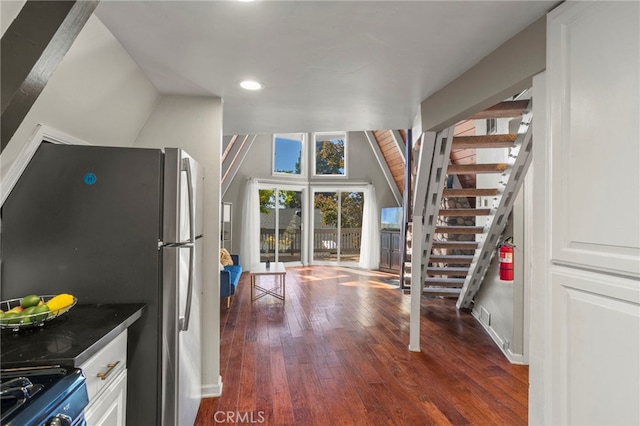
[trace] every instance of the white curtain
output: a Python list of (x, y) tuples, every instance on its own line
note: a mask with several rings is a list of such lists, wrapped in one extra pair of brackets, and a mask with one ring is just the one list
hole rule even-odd
[(248, 270), (254, 263), (258, 263), (260, 258), (259, 237), (260, 239), (260, 224), (259, 201), (258, 183), (255, 179), (249, 178), (246, 185), (245, 195), (242, 213), (242, 237), (241, 239), (240, 262), (243, 266), (243, 269)]
[(359, 267), (363, 269), (376, 269), (379, 267), (380, 249), (379, 217), (379, 210), (374, 186), (370, 183), (364, 191), (364, 199), (361, 243)]

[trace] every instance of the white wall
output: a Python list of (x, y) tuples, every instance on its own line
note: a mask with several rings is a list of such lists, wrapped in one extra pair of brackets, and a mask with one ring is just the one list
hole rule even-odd
[[(319, 184), (356, 182), (360, 183), (369, 182), (375, 186), (377, 200), (379, 206), (395, 206), (396, 202), (381, 169), (380, 169), (364, 132), (348, 132), (347, 159), (348, 179), (341, 179), (322, 177), (314, 177), (310, 182)], [(240, 221), (236, 219), (241, 217), (241, 210), (244, 198), (245, 186), (249, 177), (270, 180), (276, 180), (272, 174), (272, 135), (258, 135), (238, 172), (235, 177), (225, 195), (223, 201), (232, 202), (234, 215), (233, 228), (233, 252), (239, 252), (242, 235), (242, 227)], [(306, 178), (294, 178), (295, 183), (306, 183)]]
[(421, 106), (422, 118), (422, 128), (426, 131), (443, 129), (452, 125), (476, 112), (491, 106), (531, 86), (532, 77), (545, 69), (546, 63), (546, 18), (542, 17), (503, 44), (451, 83), (422, 102)]
[(482, 324), (505, 355), (513, 363), (527, 363), (524, 345), (524, 262), (529, 253), (525, 253), (525, 242), (524, 221), (525, 211), (523, 187), (514, 202), (514, 207), (505, 227), (503, 238), (513, 236), (515, 245), (514, 252), (514, 281), (501, 281), (499, 277), (499, 257), (496, 253), (490, 264), (480, 289), (474, 299), (474, 305), (472, 313)]
[(9, 168), (34, 132), (38, 124), (43, 124), (91, 144), (128, 146), (132, 145), (155, 104), (158, 94), (155, 88), (105, 26), (93, 15), (78, 36), (44, 89), (2, 153), (0, 160), (0, 175), (4, 178)]
[[(502, 239), (512, 236), (514, 240), (514, 282), (499, 280), (499, 257), (495, 255), (487, 271), (481, 287), (474, 299), (474, 307), (472, 313), (478, 319), (512, 363), (525, 363), (524, 342), (524, 260), (528, 254), (524, 252), (525, 243), (524, 220), (526, 210), (524, 192), (524, 184), (514, 202), (513, 210), (506, 225)], [(508, 149), (477, 149), (476, 158), (478, 164), (507, 162), (508, 157)], [(500, 174), (477, 174), (477, 188), (493, 188), (500, 187), (500, 182), (504, 177)], [(520, 120), (498, 119), (497, 124), (497, 134), (517, 133)], [(476, 134), (480, 135), (486, 133), (486, 120), (476, 120)], [(478, 205), (484, 207), (483, 202), (488, 202), (487, 206), (491, 208), (493, 197), (478, 197)], [(476, 224), (481, 226), (486, 224), (486, 217), (479, 217)]]
[(203, 250), (203, 288), (202, 349), (203, 371), (202, 375), (204, 396), (218, 396), (221, 392), (219, 345), (219, 282), (218, 261), (220, 228), (219, 224), (220, 210), (220, 172), (222, 137), (222, 99), (214, 97), (171, 96), (161, 96), (157, 105), (133, 146), (158, 148), (171, 147), (182, 148), (204, 167), (205, 180), (204, 187)]

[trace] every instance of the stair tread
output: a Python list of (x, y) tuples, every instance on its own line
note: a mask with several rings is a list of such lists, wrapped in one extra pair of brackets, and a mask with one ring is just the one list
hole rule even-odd
[(447, 174), (465, 174), (488, 173), (501, 173), (505, 171), (507, 167), (507, 163), (484, 163), (482, 164), (452, 164), (448, 166), (447, 170)]
[(516, 132), (512, 134), (496, 134), (490, 135), (468, 136), (458, 136), (453, 138), (452, 145), (452, 149), (462, 149), (495, 148), (504, 148), (513, 147), (518, 135)]
[(452, 264), (458, 264), (462, 265), (463, 264), (468, 265), (472, 263), (474, 256), (470, 255), (431, 255), (429, 258), (429, 262), (434, 263), (443, 263), (451, 265)]
[(457, 288), (450, 288), (442, 287), (444, 288), (432, 287), (424, 287), (422, 291), (426, 293), (429, 292), (438, 292), (455, 293), (459, 293), (461, 289)]
[(518, 100), (516, 101), (504, 101), (477, 113), (473, 114), (469, 119), (503, 118), (505, 118), (521, 116), (528, 106), (529, 100)]
[(436, 255), (434, 254), (430, 256), (431, 260), (435, 259), (454, 260), (467, 260), (471, 261), (474, 257), (471, 255)]
[(484, 226), (436, 226), (434, 233), (458, 234), (480, 234), (484, 232)]
[(427, 273), (437, 273), (441, 272), (450, 271), (458, 273), (465, 273), (469, 271), (469, 268), (461, 267), (428, 267), (427, 269)]
[(461, 292), (461, 289), (453, 288), (423, 288), (423, 296), (432, 297), (448, 297), (457, 298)]
[(498, 188), (464, 188), (462, 189), (443, 189), (443, 197), (446, 198), (465, 197), (488, 196), (494, 196), (498, 194)]
[(459, 209), (439, 209), (439, 216), (484, 216), (490, 214), (491, 210), (487, 208), (478, 209), (468, 208), (463, 208)]
[(473, 250), (477, 249), (478, 243), (474, 241), (461, 242), (457, 241), (434, 241), (432, 244), (432, 248), (441, 249), (456, 249), (461, 250), (459, 249), (465, 250), (463, 249)]
[(449, 246), (453, 247), (455, 246), (472, 245), (478, 245), (478, 242), (474, 241), (461, 241), (437, 240), (432, 242), (434, 245), (437, 244), (445, 246)]
[(465, 278), (443, 278), (427, 277), (425, 280), (425, 284), (429, 286), (449, 287), (460, 288), (464, 285)]

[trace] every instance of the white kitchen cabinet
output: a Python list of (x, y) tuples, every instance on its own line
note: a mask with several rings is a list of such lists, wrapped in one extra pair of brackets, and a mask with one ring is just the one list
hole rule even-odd
[(95, 354), (80, 367), (85, 375), (89, 399), (89, 403), (85, 410), (85, 417), (88, 426), (98, 425), (113, 426), (124, 426), (126, 422), (126, 400), (127, 378), (126, 358), (127, 348), (127, 334), (126, 329), (103, 348)]
[(90, 403), (89, 407), (85, 412), (85, 418), (88, 426), (96, 425), (105, 426), (124, 426), (126, 423), (126, 400), (127, 378), (127, 373), (126, 369), (116, 376), (113, 381), (96, 400)]

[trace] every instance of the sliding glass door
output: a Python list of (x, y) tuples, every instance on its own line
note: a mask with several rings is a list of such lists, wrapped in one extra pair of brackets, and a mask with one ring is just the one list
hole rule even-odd
[(314, 191), (313, 196), (313, 262), (320, 264), (326, 263), (331, 264), (357, 265), (360, 259), (360, 249), (364, 200), (364, 192), (339, 190), (337, 191)]
[(261, 185), (259, 192), (260, 226), (260, 261), (264, 262), (268, 260), (274, 262), (299, 263), (303, 261), (304, 244), (303, 225), (303, 189), (294, 187), (272, 187)]

